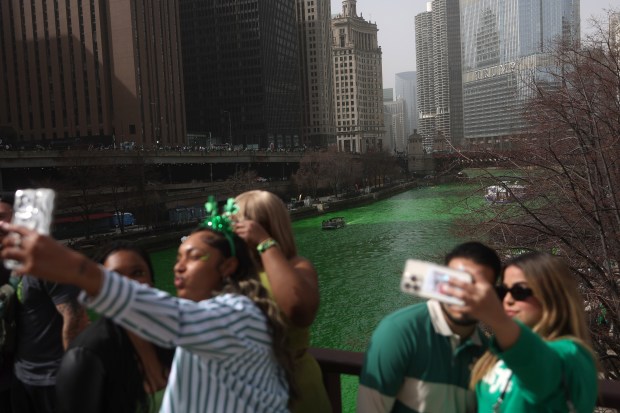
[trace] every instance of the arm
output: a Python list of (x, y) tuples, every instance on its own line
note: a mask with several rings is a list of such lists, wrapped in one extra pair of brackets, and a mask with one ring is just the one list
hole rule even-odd
[[(518, 339), (510, 349), (502, 351), (493, 343), (491, 348), (514, 374), (514, 379), (523, 391), (523, 397), (531, 403), (536, 404), (543, 402), (558, 391), (565, 392), (560, 388), (564, 385), (573, 398), (579, 392), (596, 386), (596, 370), (592, 356), (584, 347), (569, 339), (546, 341), (526, 326), (519, 323), (518, 327), (521, 331)], [(573, 381), (581, 382), (578, 389), (571, 388), (570, 379), (571, 375), (570, 371), (577, 372)]]
[(247, 341), (251, 341), (259, 347), (271, 352), (271, 336), (267, 328), (264, 315), (247, 297), (234, 295), (225, 295), (198, 302), (174, 297), (165, 292), (138, 283), (107, 270), (103, 269), (103, 283), (100, 294), (86, 299), (88, 307), (110, 318), (119, 325), (151, 342), (164, 347), (173, 347), (178, 346), (214, 358), (225, 358), (239, 352), (239, 348), (247, 348)]
[(62, 336), (64, 349), (66, 350), (73, 339), (81, 332), (85, 329), (89, 322), (88, 317), (84, 308), (84, 307), (79, 304), (76, 299), (72, 299), (65, 303), (57, 304), (56, 307), (58, 311), (63, 317), (63, 323)]
[(196, 303), (192, 301), (179, 299), (159, 290), (139, 284), (117, 274), (102, 270), (99, 266), (81, 254), (66, 247), (49, 237), (24, 228), (8, 224), (0, 224), (0, 229), (21, 234), (21, 245), (15, 245), (14, 237), (5, 237), (0, 255), (4, 259), (14, 259), (20, 263), (18, 274), (30, 274), (55, 283), (75, 285), (91, 297), (89, 306), (98, 312), (111, 318), (118, 324), (150, 341), (165, 347), (181, 346), (199, 353), (208, 353), (213, 357), (234, 354), (242, 347), (247, 348), (247, 340), (252, 341), (259, 350), (271, 351), (271, 337), (267, 329), (264, 315), (247, 297), (225, 296)]
[(368, 348), (365, 354), (365, 358), (360, 377), (357, 401), (357, 413), (385, 413), (391, 411), (396, 400), (396, 396), (403, 385), (407, 368), (411, 363), (411, 357), (406, 356), (414, 351), (413, 347), (407, 348), (407, 344), (412, 342), (403, 336), (403, 329), (388, 316), (379, 325), (373, 334)]
[[(319, 301), (318, 277), (314, 267), (308, 260), (300, 257), (295, 257), (288, 259), (278, 247), (273, 247), (264, 251), (260, 256), (262, 266), (269, 280), (274, 298), (279, 307), (293, 324), (299, 327), (306, 327), (312, 324), (318, 310)], [(245, 240), (250, 248), (255, 248), (261, 242), (269, 238), (270, 234), (256, 221), (244, 220), (235, 224), (235, 233)]]
[(279, 248), (270, 248), (261, 255), (263, 266), (269, 280), (274, 298), (280, 308), (294, 325), (301, 327), (307, 327), (312, 324), (318, 311), (319, 303), (318, 277), (315, 268), (307, 259), (300, 257), (295, 257), (288, 262)]

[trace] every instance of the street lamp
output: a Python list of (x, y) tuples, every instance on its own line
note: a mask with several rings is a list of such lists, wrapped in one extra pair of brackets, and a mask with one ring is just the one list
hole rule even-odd
[(227, 114), (228, 115), (229, 131), (229, 142), (232, 148), (232, 141), (231, 124), (231, 112), (226, 110), (222, 110), (222, 112)]

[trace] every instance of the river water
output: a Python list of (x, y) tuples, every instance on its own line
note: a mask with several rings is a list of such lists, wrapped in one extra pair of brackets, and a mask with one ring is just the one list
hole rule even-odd
[[(468, 207), (482, 202), (482, 196), (471, 197), (473, 190), (469, 185), (450, 184), (415, 189), (373, 204), (294, 222), (293, 226), (300, 254), (313, 262), (319, 274), (321, 297), (321, 304), (318, 316), (312, 328), (312, 346), (357, 351), (364, 351), (373, 330), (384, 316), (398, 309), (416, 302), (416, 298), (403, 294), (399, 289), (400, 277), (407, 257), (437, 261), (455, 245), (466, 240), (466, 236), (458, 233), (454, 220), (468, 212)], [(158, 287), (174, 292), (170, 273), (176, 254), (176, 248), (152, 253)], [(348, 377), (343, 379), (343, 412), (354, 412), (358, 378)], [(342, 229), (327, 231), (321, 230), (321, 220), (335, 216), (345, 216), (346, 226)]]

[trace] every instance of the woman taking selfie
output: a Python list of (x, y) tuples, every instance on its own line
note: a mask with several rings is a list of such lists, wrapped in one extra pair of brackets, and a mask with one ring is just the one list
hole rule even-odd
[(2, 229), (21, 235), (4, 241), (1, 257), (15, 259), (22, 264), (17, 272), (32, 274), (41, 278), (78, 286), (85, 292), (87, 305), (121, 326), (160, 346), (177, 348), (163, 402), (160, 412), (288, 412), (291, 370), (291, 361), (284, 337), (284, 324), (278, 311), (259, 282), (244, 242), (233, 234), (227, 217), (212, 215), (180, 245), (174, 270), (174, 282), (179, 298), (153, 288), (139, 284), (99, 266), (84, 256), (61, 245), (49, 237), (40, 235), (23, 227), (2, 224)]
[(590, 340), (583, 309), (584, 304), (570, 270), (560, 258), (541, 253), (528, 253), (515, 258), (507, 263), (502, 278), (502, 284), (495, 290), (490, 284), (481, 282), (470, 284), (454, 280), (443, 286), (443, 291), (464, 300), (465, 306), (452, 308), (483, 321), (495, 334), (490, 349), (474, 366), (471, 383), (475, 385), (479, 412), (592, 412), (597, 398), (597, 374), (595, 357), (590, 345)]

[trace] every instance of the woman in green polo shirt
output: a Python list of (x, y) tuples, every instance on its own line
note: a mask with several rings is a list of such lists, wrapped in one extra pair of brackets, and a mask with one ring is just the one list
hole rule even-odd
[(560, 258), (541, 253), (528, 253), (515, 258), (507, 263), (502, 278), (502, 284), (494, 292), (494, 287), (486, 283), (468, 284), (453, 280), (442, 289), (447, 293), (463, 299), (466, 304), (457, 310), (470, 315), (488, 325), (494, 334), (490, 349), (474, 366), (471, 383), (476, 389), (479, 412), (592, 412), (597, 398), (597, 370), (584, 313), (583, 300), (578, 292), (576, 282), (569, 269)]

